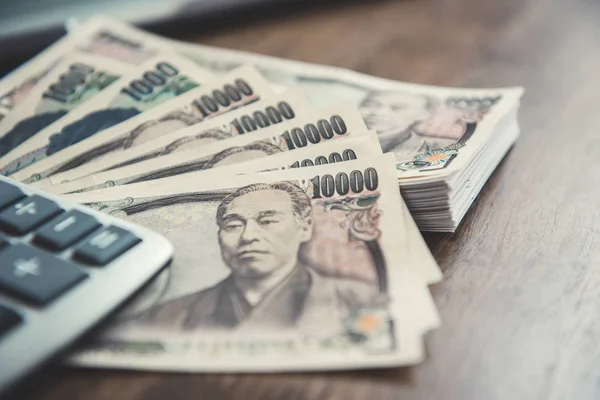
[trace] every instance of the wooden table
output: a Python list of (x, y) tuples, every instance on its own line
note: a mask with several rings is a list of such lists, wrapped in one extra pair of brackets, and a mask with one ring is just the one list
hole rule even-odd
[(192, 38), (202, 43), (339, 66), (389, 78), (427, 84), (467, 86), (525, 85), (526, 91), (520, 115), (522, 136), (485, 186), (457, 232), (452, 235), (424, 235), (444, 272), (445, 281), (431, 288), (443, 319), (443, 327), (427, 336), (428, 359), (419, 367), (357, 372), (266, 375), (194, 375), (48, 368), (42, 379), (30, 383), (25, 400), (168, 399), (321, 400), (380, 399), (600, 399), (600, 179), (600, 50), (600, 3), (592, 0), (416, 0), (389, 2), (370, 1), (243, 24)]

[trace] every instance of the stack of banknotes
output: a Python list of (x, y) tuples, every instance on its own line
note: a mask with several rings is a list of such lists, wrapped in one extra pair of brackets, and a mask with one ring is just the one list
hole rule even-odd
[(264, 371), (355, 368), (415, 364), (423, 359), (423, 334), (438, 326), (439, 318), (427, 286), (440, 280), (442, 275), (418, 230), (454, 231), (486, 180), (520, 134), (516, 118), (522, 88), (452, 89), (403, 83), (373, 77), (346, 70), (179, 42), (154, 35), (99, 15), (73, 26), (66, 36), (0, 81), (0, 173), (153, 229), (166, 235), (176, 245), (175, 262), (119, 315), (97, 341), (71, 357), (72, 362), (83, 365), (149, 369), (204, 371)]

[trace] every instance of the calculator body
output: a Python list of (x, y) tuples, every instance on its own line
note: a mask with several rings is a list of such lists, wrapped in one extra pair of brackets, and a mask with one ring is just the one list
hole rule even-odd
[[(5, 242), (0, 248), (0, 281), (5, 277), (4, 288), (0, 282), (0, 307), (16, 314), (20, 319), (17, 324), (0, 332), (0, 394), (18, 380), (61, 351), (112, 312), (169, 264), (173, 253), (173, 247), (164, 237), (150, 230), (62, 199), (31, 187), (0, 176), (0, 201), (8, 193), (10, 185), (21, 190), (26, 197), (9, 206), (0, 204), (0, 217), (19, 211), (28, 206), (27, 199), (40, 196), (58, 205), (62, 211), (24, 234), (8, 234), (0, 221), (0, 239)], [(45, 274), (44, 257), (24, 257), (21, 253), (30, 248), (56, 258), (58, 264), (68, 266), (67, 271), (72, 281), (68, 287), (50, 300), (39, 293), (34, 293), (32, 298), (19, 296), (19, 287), (14, 293), (11, 289), (11, 282), (19, 283), (19, 279), (35, 279)], [(63, 229), (73, 218), (68, 219), (66, 213), (82, 213), (93, 218), (100, 225), (88, 232), (64, 250), (51, 249), (37, 240), (38, 233), (63, 215), (63, 221), (54, 225)], [(118, 236), (115, 232), (124, 232), (128, 234), (128, 247), (108, 261), (102, 259), (110, 250), (110, 246)], [(103, 250), (98, 252), (102, 265), (94, 265), (93, 260), (75, 255), (79, 250), (85, 250), (85, 246), (95, 246)]]

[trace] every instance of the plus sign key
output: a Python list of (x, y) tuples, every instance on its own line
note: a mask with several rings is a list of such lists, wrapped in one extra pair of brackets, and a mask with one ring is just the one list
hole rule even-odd
[(30, 246), (20, 244), (0, 250), (0, 292), (4, 292), (36, 305), (45, 305), (87, 277), (86, 273), (73, 263), (60, 259)]
[(113, 226), (108, 226), (93, 234), (75, 251), (74, 255), (75, 259), (88, 264), (99, 266), (103, 266), (133, 247), (141, 240), (132, 233), (120, 228)]
[(17, 235), (24, 235), (63, 211), (55, 202), (36, 195), (21, 200), (0, 213), (0, 230), (4, 231), (10, 234)]

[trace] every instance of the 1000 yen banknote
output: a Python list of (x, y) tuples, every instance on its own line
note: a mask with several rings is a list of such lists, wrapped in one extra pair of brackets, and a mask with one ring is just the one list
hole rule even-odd
[(166, 132), (161, 136), (134, 146), (123, 146), (100, 159), (95, 160), (64, 172), (51, 175), (44, 180), (35, 183), (35, 187), (46, 187), (59, 184), (95, 173), (130, 165), (153, 158), (205, 145), (212, 142), (225, 139), (244, 134), (252, 134), (276, 125), (309, 115), (311, 110), (305, 98), (292, 89), (285, 92), (233, 111), (205, 122), (172, 132)]
[(414, 272), (404, 213), (394, 170), (393, 156), (381, 156), (376, 159), (358, 160), (314, 167), (193, 182), (177, 187), (132, 192), (123, 187), (109, 195), (89, 192), (66, 197), (143, 225), (166, 235), (175, 246), (177, 257), (169, 268), (119, 316), (95, 344), (71, 358), (74, 363), (87, 366), (190, 371), (250, 371), (346, 369), (413, 364), (422, 360), (422, 333), (431, 327), (431, 298), (422, 280)]
[[(208, 85), (204, 85), (159, 106), (150, 111), (139, 115), (79, 143), (60, 153), (22, 171), (17, 177), (25, 176), (33, 170), (38, 177), (45, 178), (61, 174), (67, 181), (99, 170), (94, 165), (115, 165), (109, 160), (115, 160), (132, 153), (137, 154), (137, 147), (146, 148), (148, 144), (156, 140), (160, 141), (165, 137), (186, 127), (202, 126), (202, 123), (214, 118), (262, 101), (275, 95), (268, 82), (251, 66), (244, 66), (216, 79)], [(285, 109), (288, 117), (293, 118), (294, 109)], [(298, 104), (302, 102), (305, 108), (309, 108), (305, 100), (298, 100)]]
[(99, 16), (95, 16), (80, 25), (73, 31), (0, 80), (0, 121), (17, 105), (22, 102), (30, 90), (34, 88), (38, 82), (58, 64), (62, 58), (74, 52), (82, 52), (101, 56), (132, 65), (137, 65), (154, 56), (160, 51), (167, 51), (170, 46), (162, 39), (133, 28), (126, 24)]
[(18, 104), (0, 123), (0, 157), (5, 155), (11, 150), (29, 139), (42, 129), (58, 120), (85, 102), (91, 99), (131, 69), (130, 65), (106, 58), (82, 53), (75, 53), (65, 57), (29, 92), (24, 101)]
[(234, 137), (196, 148), (150, 159), (131, 165), (87, 176), (52, 188), (63, 192), (67, 191), (94, 190), (103, 187), (116, 186), (162, 178), (195, 171), (204, 170), (316, 145), (329, 141), (350, 137), (365, 135), (367, 131), (363, 121), (354, 108), (344, 105), (314, 112), (309, 116), (277, 125), (256, 133)]
[(52, 155), (101, 131), (128, 119), (182, 94), (200, 85), (207, 84), (214, 79), (214, 75), (204, 70), (185, 58), (174, 54), (166, 53), (149, 60), (131, 71), (94, 98), (94, 101), (85, 103), (62, 118), (38, 132), (35, 136), (13, 149), (7, 154), (0, 158), (0, 174), (9, 175), (39, 160)]

